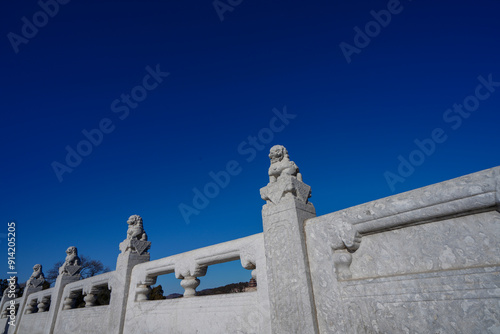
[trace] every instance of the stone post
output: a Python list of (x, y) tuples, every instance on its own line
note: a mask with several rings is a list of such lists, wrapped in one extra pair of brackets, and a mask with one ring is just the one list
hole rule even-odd
[(63, 295), (64, 287), (68, 284), (80, 280), (81, 262), (80, 258), (78, 256), (77, 247), (71, 246), (66, 251), (67, 256), (63, 265), (59, 269), (59, 274), (57, 278), (51, 298), (48, 319), (45, 328), (44, 333), (49, 334), (53, 333), (55, 327), (58, 314), (60, 310), (62, 295)]
[(121, 253), (118, 256), (116, 268), (113, 278), (109, 284), (111, 291), (110, 306), (110, 315), (108, 329), (108, 334), (117, 334), (122, 333), (124, 324), (126, 307), (130, 285), (131, 275), (132, 270), (135, 265), (149, 261), (150, 257), (148, 250), (151, 246), (151, 242), (147, 240), (147, 236), (143, 228), (143, 221), (141, 217), (137, 215), (131, 215), (127, 222), (129, 226), (127, 232), (127, 238), (119, 245)]
[(316, 216), (314, 206), (308, 200), (312, 189), (302, 181), (302, 177), (296, 164), (290, 160), (286, 149), (280, 145), (276, 145), (270, 150), (271, 165), (269, 172), (270, 183), (261, 190), (261, 198), (267, 201), (262, 210), (265, 250), (267, 261), (267, 275), (270, 299), (272, 332), (278, 334), (303, 333), (313, 334), (318, 332), (317, 322), (305, 240), (304, 225), (305, 220)]
[[(36, 264), (33, 268), (33, 272), (26, 284), (21, 301), (20, 300), (16, 323), (20, 324), (24, 314), (30, 314), (35, 308), (36, 304), (29, 303), (28, 305), (29, 295), (42, 290), (45, 280), (44, 275), (42, 271), (42, 267), (40, 264)], [(16, 326), (14, 333), (18, 333), (19, 326)]]

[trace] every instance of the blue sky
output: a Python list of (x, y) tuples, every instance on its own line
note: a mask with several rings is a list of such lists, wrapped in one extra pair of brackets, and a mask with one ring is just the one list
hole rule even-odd
[[(151, 259), (155, 259), (262, 232), (260, 188), (267, 184), (268, 150), (273, 144), (285, 144), (312, 190), (312, 200), (319, 215), (500, 165), (497, 149), (500, 138), (499, 2), (490, 0), (471, 2), (439, 1), (281, 1), (218, 1), (216, 10), (212, 1), (72, 1), (57, 6), (29, 1), (5, 3), (0, 15), (2, 61), (0, 143), (2, 155), (0, 216), (5, 225), (0, 244), (5, 254), (7, 221), (17, 221), (17, 268), (22, 282), (28, 279), (34, 263), (41, 263), (46, 270), (63, 257), (67, 246), (76, 245), (81, 254), (95, 258), (114, 268), (120, 242), (125, 238), (129, 215), (140, 214), (152, 244)], [(237, 166), (227, 185), (200, 210), (193, 207), (194, 188), (202, 191), (211, 180), (210, 172), (224, 171), (231, 160)], [(200, 288), (248, 279), (251, 275), (237, 264), (210, 268)], [(179, 208), (182, 203), (199, 211), (185, 219)], [(86, 154), (67, 163), (68, 148)], [(95, 144), (85, 144), (85, 133), (93, 134)], [(285, 121), (272, 120), (286, 111)], [(51, 15), (39, 14), (44, 6)]]

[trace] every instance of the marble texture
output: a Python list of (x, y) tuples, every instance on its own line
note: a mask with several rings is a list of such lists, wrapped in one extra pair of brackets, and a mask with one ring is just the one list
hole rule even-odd
[(412, 273), (431, 272), (474, 267), (499, 265), (500, 260), (500, 245), (498, 240), (500, 225), (500, 213), (493, 211), (443, 220), (437, 222), (388, 231), (363, 237), (363, 241), (359, 249), (353, 255), (353, 261), (350, 267), (352, 278), (358, 279), (384, 276), (401, 275)]
[[(320, 333), (500, 333), (499, 301), (500, 293), (500, 226), (499, 201), (500, 167), (480, 172), (307, 220), (305, 228), (310, 266)], [(358, 234), (357, 247), (352, 248), (343, 238), (347, 231), (354, 231)]]
[(105, 305), (101, 306), (97, 306), (88, 308), (71, 309), (62, 311), (58, 317), (58, 321), (53, 332), (55, 334), (66, 334), (70, 333), (87, 334), (105, 334), (109, 333), (108, 321), (109, 317), (110, 309), (109, 305)]
[(266, 272), (269, 286), (269, 300), (271, 308), (271, 324), (273, 333), (287, 334), (292, 333), (318, 333), (312, 286), (309, 271), (304, 228), (303, 225), (305, 220), (316, 216), (315, 207), (308, 201), (312, 189), (302, 181), (302, 177), (296, 164), (289, 160), (288, 152), (282, 145), (272, 146), (270, 153), (271, 165), (269, 172), (270, 181), (267, 186), (260, 190), (261, 196), (266, 202), (262, 210), (265, 252), (267, 260), (267, 268)]
[(44, 326), (40, 325), (49, 322), (48, 316), (49, 318), (48, 312), (35, 313), (24, 316), (23, 320), (19, 323), (18, 327), (18, 333), (40, 334), (44, 334)]

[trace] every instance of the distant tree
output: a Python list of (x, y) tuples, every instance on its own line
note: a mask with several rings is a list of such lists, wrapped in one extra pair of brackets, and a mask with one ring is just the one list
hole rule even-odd
[(159, 285), (157, 286), (152, 288), (149, 297), (150, 300), (159, 300), (166, 299), (166, 298), (163, 294), (164, 292), (161, 285)]
[[(9, 287), (9, 283), (8, 279), (0, 279), (0, 296), (3, 296), (3, 294), (8, 287)], [(24, 290), (24, 286), (23, 284), (19, 284), (19, 282), (18, 281), (19, 289), (16, 294), (16, 297), (22, 297)]]
[[(82, 268), (80, 273), (83, 279), (104, 273), (110, 271), (110, 268), (104, 265), (101, 261), (92, 259), (83, 255), (79, 255), (81, 260), (81, 264)], [(48, 270), (45, 274), (45, 278), (47, 282), (48, 282), (52, 285), (56, 280), (59, 273), (59, 268), (63, 265), (64, 261), (59, 261), (54, 264), (52, 268)]]
[(55, 263), (52, 268), (48, 270), (45, 274), (45, 278), (47, 282), (52, 285), (56, 280), (56, 279), (59, 274), (59, 269), (62, 265), (65, 262), (63, 261), (59, 261)]
[(104, 265), (101, 261), (92, 259), (88, 257), (80, 256), (80, 258), (82, 262), (82, 267), (81, 274), (83, 278), (93, 277), (93, 276), (101, 274), (110, 271), (110, 268)]
[(0, 279), (0, 295), (2, 295), (5, 290), (5, 288), (6, 290), (9, 284), (7, 280), (8, 279)]
[(225, 294), (234, 293), (245, 292), (245, 291), (249, 284), (248, 282), (242, 282), (238, 283), (234, 283), (219, 287), (197, 291), (196, 294), (198, 296), (210, 295), (221, 294)]
[[(97, 299), (93, 302), (95, 306), (104, 305), (109, 305), (111, 292), (107, 287), (101, 287), (96, 294)], [(84, 308), (86, 304), (84, 300), (84, 296), (81, 292), (75, 300), (75, 308)]]
[(4, 291), (8, 288), (9, 283), (8, 283), (7, 279), (0, 279), (0, 296), (4, 297), (3, 296)]

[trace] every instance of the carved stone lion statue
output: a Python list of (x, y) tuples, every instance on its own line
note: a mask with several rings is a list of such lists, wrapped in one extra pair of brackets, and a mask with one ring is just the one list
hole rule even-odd
[(302, 176), (299, 172), (299, 168), (294, 162), (290, 160), (288, 152), (284, 146), (280, 145), (274, 145), (270, 150), (269, 157), (271, 161), (271, 165), (268, 172), (270, 180), (270, 183), (276, 182), (278, 178), (282, 175), (291, 175), (296, 177), (300, 181), (302, 181)]
[(59, 268), (59, 274), (64, 274), (72, 276), (73, 274), (69, 272), (68, 271), (68, 267), (71, 266), (79, 266), (81, 265), (81, 261), (79, 257), (78, 256), (77, 248), (73, 246), (70, 246), (66, 251), (67, 256), (66, 256), (64, 264)]
[(151, 244), (148, 240), (146, 232), (144, 231), (142, 218), (138, 215), (133, 215), (128, 218), (127, 222), (128, 226), (127, 233), (127, 237), (119, 246), (122, 253), (126, 253), (129, 249), (132, 252), (137, 253), (141, 255), (149, 249)]
[(268, 185), (260, 190), (261, 198), (269, 204), (272, 203), (277, 204), (281, 202), (282, 198), (294, 198), (306, 204), (312, 205), (308, 200), (311, 196), (311, 188), (303, 182), (302, 176), (297, 165), (289, 158), (288, 152), (284, 146), (280, 145), (275, 145), (270, 150), (269, 156), (271, 163), (270, 167), (268, 171), (269, 179)]
[(127, 232), (127, 239), (131, 239), (129, 240), (135, 239), (147, 241), (147, 235), (144, 230), (143, 227), (143, 222), (142, 218), (138, 215), (131, 215), (127, 221), (127, 223), (129, 226)]
[(40, 264), (36, 264), (33, 268), (33, 272), (32, 274), (26, 283), (26, 286), (31, 287), (37, 287), (41, 285), (45, 280), (44, 273), (43, 275), (42, 269), (42, 265)]

